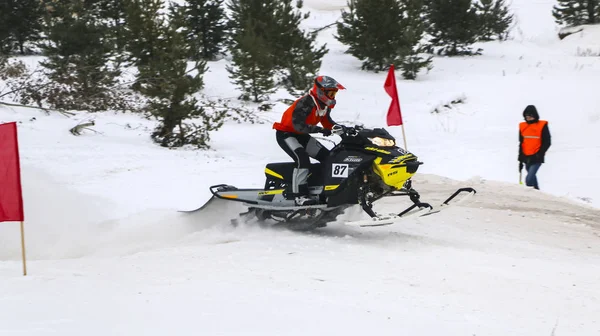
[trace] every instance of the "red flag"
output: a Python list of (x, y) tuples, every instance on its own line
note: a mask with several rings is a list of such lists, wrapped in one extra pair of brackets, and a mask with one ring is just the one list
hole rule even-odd
[(24, 221), (21, 181), (20, 170), (20, 163), (18, 145), (16, 122), (0, 124), (0, 222), (7, 221)]
[(403, 124), (398, 94), (397, 90), (393, 63), (390, 67), (384, 86), (385, 90), (392, 99), (387, 115), (387, 126), (401, 125)]

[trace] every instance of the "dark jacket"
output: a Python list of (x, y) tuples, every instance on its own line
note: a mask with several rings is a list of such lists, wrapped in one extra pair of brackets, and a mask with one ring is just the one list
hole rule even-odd
[[(518, 161), (528, 164), (541, 163), (545, 163), (545, 154), (551, 145), (551, 135), (549, 129), (547, 121), (542, 130), (541, 141), (541, 145), (540, 149), (537, 153), (528, 156), (523, 154), (522, 146), (523, 140), (523, 136), (519, 130), (519, 152)], [(531, 115), (536, 119), (531, 123), (536, 123), (540, 121), (539, 115), (535, 106), (533, 105), (528, 105), (523, 112), (523, 118), (526, 115)]]

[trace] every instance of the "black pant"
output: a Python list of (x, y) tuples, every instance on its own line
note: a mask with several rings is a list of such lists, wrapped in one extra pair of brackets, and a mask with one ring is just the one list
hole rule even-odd
[(310, 164), (311, 157), (322, 163), (329, 156), (329, 150), (308, 134), (299, 134), (288, 132), (284, 132), (277, 130), (276, 135), (277, 142), (280, 146), (294, 161), (296, 165), (292, 179), (292, 193), (299, 195), (308, 195), (308, 184), (307, 186)]

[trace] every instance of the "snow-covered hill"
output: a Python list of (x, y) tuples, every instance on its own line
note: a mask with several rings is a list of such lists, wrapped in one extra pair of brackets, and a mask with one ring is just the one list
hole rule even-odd
[[(596, 82), (600, 75), (600, 59), (580, 50), (600, 50), (600, 31), (593, 26), (559, 41), (550, 13), (553, 1), (513, 0), (519, 24), (510, 42), (481, 44), (485, 55), (471, 58), (435, 58), (434, 69), (413, 82), (398, 80), (409, 150), (425, 162), (414, 181), (423, 198), (435, 205), (459, 186), (473, 186), (478, 192), (472, 202), (435, 215), (388, 227), (361, 229), (344, 226), (342, 221), (311, 234), (228, 226), (229, 216), (240, 209), (218, 207), (205, 214), (183, 215), (176, 210), (196, 207), (208, 199), (207, 186), (221, 182), (250, 188), (263, 185), (263, 166), (268, 162), (289, 160), (276, 144), (270, 123), (280, 117), (284, 104), (261, 116), (264, 125), (227, 125), (213, 136), (213, 150), (163, 149), (151, 143), (149, 133), (155, 123), (136, 116), (110, 113), (80, 114), (71, 118), (29, 109), (0, 107), (0, 122), (18, 121), (23, 172), (29, 276), (20, 276), (19, 224), (0, 222), (0, 335), (167, 335), (362, 335), (599, 335), (598, 301), (600, 297), (600, 175), (595, 171), (600, 157), (600, 138), (595, 134), (600, 120), (600, 100)], [(333, 30), (324, 30), (320, 37), (331, 50), (324, 60), (323, 72), (336, 78), (349, 89), (339, 94), (335, 120), (383, 127), (389, 100), (382, 87), (386, 74), (359, 72), (359, 65), (332, 36)], [(539, 173), (541, 192), (517, 184), (517, 129), (525, 105), (536, 104), (543, 119), (549, 120), (554, 142)], [(306, 26), (321, 27), (336, 20), (345, 1), (304, 1), (313, 14)], [(236, 97), (224, 69), (226, 60), (209, 64), (206, 93), (213, 96)], [(96, 121), (95, 129), (75, 138), (67, 130), (90, 117)], [(431, 111), (457, 97), (466, 97), (465, 103), (433, 115)], [(396, 200), (380, 205), (389, 210), (404, 208), (405, 201)], [(393, 126), (390, 130), (401, 139), (401, 129)]]

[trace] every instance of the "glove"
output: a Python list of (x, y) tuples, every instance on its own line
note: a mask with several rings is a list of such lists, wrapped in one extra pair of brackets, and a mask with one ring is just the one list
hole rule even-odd
[(332, 128), (332, 133), (334, 134), (341, 135), (345, 133), (345, 126), (344, 126), (340, 124), (334, 124)]
[(310, 134), (317, 133), (322, 133), (323, 129), (322, 127), (314, 125), (315, 126), (310, 126), (310, 128), (308, 129), (310, 129), (308, 133), (312, 133)]
[(526, 156), (526, 163), (537, 163), (542, 161), (543, 154), (542, 156), (539, 152), (529, 156)]
[(523, 169), (524, 165), (525, 164), (521, 161), (519, 161), (519, 172)]
[(535, 155), (536, 161), (537, 159), (540, 163), (544, 157), (545, 153), (539, 152), (538, 151)]
[(324, 129), (321, 129), (320, 133), (321, 133), (325, 136), (330, 136), (332, 133), (332, 131), (328, 129), (322, 128)]

